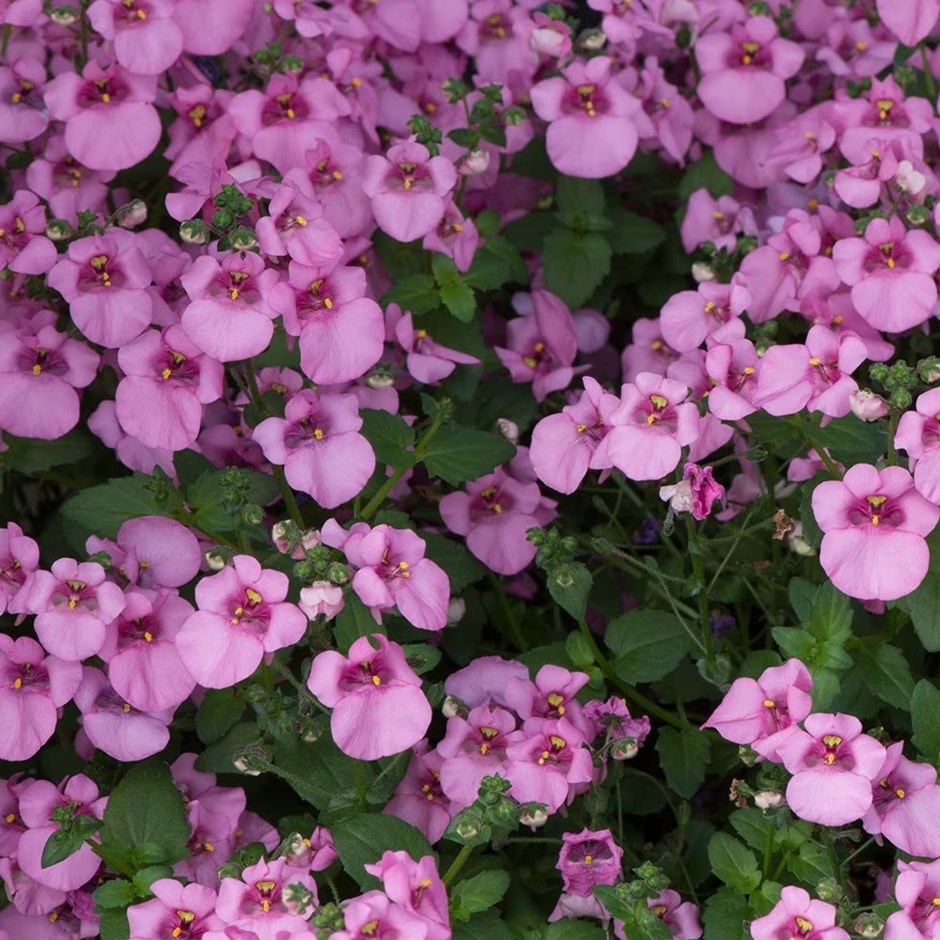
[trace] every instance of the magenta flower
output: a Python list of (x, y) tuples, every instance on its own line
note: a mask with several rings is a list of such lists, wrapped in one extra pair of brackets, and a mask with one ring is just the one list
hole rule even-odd
[(889, 332), (900, 332), (919, 325), (929, 318), (938, 299), (938, 293), (934, 275), (940, 267), (940, 246), (927, 232), (918, 230), (908, 231), (898, 217), (889, 220), (877, 218), (868, 223), (863, 238), (842, 238), (833, 246), (833, 259), (838, 275), (846, 285), (850, 286), (852, 303), (860, 315), (875, 328)]
[(940, 896), (940, 860), (929, 862), (907, 861), (899, 860), (898, 865), (900, 870), (895, 884), (894, 895), (901, 909), (888, 917), (885, 927), (884, 940), (934, 940), (940, 927), (940, 905), (934, 904), (934, 899)]
[(778, 756), (788, 771), (793, 774), (786, 791), (787, 804), (798, 817), (827, 826), (843, 825), (862, 818), (872, 805), (872, 784), (884, 763), (886, 750), (877, 740), (862, 733), (862, 723), (852, 715), (815, 713), (808, 716), (803, 723), (806, 730), (794, 729), (776, 747)]
[(671, 889), (664, 889), (657, 897), (648, 899), (647, 906), (656, 916), (666, 924), (674, 940), (696, 940), (702, 936), (702, 928), (699, 918), (698, 906), (692, 902), (683, 902), (679, 893)]
[(594, 456), (599, 444), (611, 429), (610, 416), (620, 404), (618, 397), (607, 392), (592, 377), (583, 377), (584, 391), (576, 403), (564, 407), (560, 413), (550, 415), (540, 420), (533, 430), (530, 451), (530, 458), (538, 479), (559, 492), (569, 494), (576, 490), (594, 463)]
[(57, 263), (48, 274), (48, 285), (60, 293), (68, 303), (73, 321), (89, 340), (110, 348), (117, 348), (134, 339), (151, 323), (154, 302), (146, 289), (151, 285), (151, 271), (140, 249), (137, 236), (117, 228), (109, 228), (106, 233), (76, 240), (69, 245), (67, 257)]
[(535, 113), (549, 125), (546, 134), (546, 146), (553, 165), (562, 173), (575, 177), (600, 178), (614, 175), (626, 167), (636, 151), (638, 136), (635, 118), (642, 115), (640, 103), (621, 86), (611, 74), (612, 59), (599, 55), (584, 62), (576, 60), (562, 70), (562, 76), (545, 79), (532, 87), (530, 93)]
[(767, 118), (786, 98), (785, 80), (797, 74), (806, 56), (797, 43), (779, 37), (776, 24), (768, 16), (754, 16), (742, 24), (733, 24), (730, 33), (713, 31), (699, 37), (695, 44), (696, 59), (702, 74), (696, 90), (704, 106), (720, 120), (735, 124), (752, 124)]
[(444, 216), (435, 228), (424, 237), (421, 247), (430, 252), (439, 252), (453, 259), (458, 270), (463, 273), (469, 270), (480, 242), (480, 237), (473, 219), (464, 216), (456, 206), (451, 197), (445, 203)]
[(276, 314), (268, 302), (270, 291), (279, 278), (274, 269), (266, 269), (264, 262), (258, 255), (250, 252), (237, 252), (226, 255), (221, 263), (209, 255), (200, 255), (180, 280), (191, 301), (182, 314), (181, 325), (189, 339), (203, 352), (222, 362), (248, 359), (263, 351), (268, 345), (273, 334), (273, 320)]
[(579, 833), (565, 832), (562, 837), (563, 843), (555, 868), (561, 872), (565, 892), (586, 896), (591, 895), (595, 885), (612, 885), (620, 879), (623, 851), (616, 843), (609, 829), (594, 831), (585, 828)]
[(750, 745), (768, 759), (778, 763), (777, 745), (810, 713), (812, 706), (810, 694), (813, 684), (811, 676), (805, 666), (797, 659), (790, 659), (782, 665), (765, 669), (757, 680), (742, 677), (735, 680), (716, 709), (701, 728), (715, 728), (723, 738), (734, 743)]
[(45, 210), (34, 193), (28, 190), (17, 190), (11, 202), (0, 206), (0, 264), (18, 274), (44, 274), (52, 268), (58, 258), (54, 244), (44, 235), (46, 224)]
[(183, 885), (175, 879), (165, 878), (154, 881), (149, 890), (156, 896), (152, 900), (130, 906), (127, 911), (131, 940), (162, 940), (166, 937), (177, 938), (181, 940), (196, 940), (209, 930), (221, 930), (225, 923), (215, 912), (217, 897), (215, 890), (199, 884)]
[(428, 923), (427, 940), (447, 940), (451, 935), (448, 899), (446, 889), (437, 870), (434, 856), (426, 855), (415, 861), (407, 852), (386, 850), (377, 863), (365, 865), (366, 870), (380, 879), (386, 894), (391, 901), (421, 917)]
[(894, 443), (897, 448), (907, 453), (913, 466), (913, 479), (917, 491), (929, 501), (936, 504), (940, 503), (940, 389), (931, 389), (920, 395), (915, 404), (915, 410), (903, 412), (897, 428)]
[(818, 325), (810, 328), (805, 344), (776, 345), (767, 350), (762, 360), (753, 403), (774, 416), (794, 414), (805, 408), (833, 417), (843, 417), (851, 411), (850, 395), (858, 390), (858, 385), (850, 376), (869, 356), (862, 340), (852, 332), (835, 333), (824, 326)]
[(108, 627), (108, 636), (99, 654), (108, 665), (108, 678), (118, 694), (134, 708), (149, 712), (174, 709), (189, 697), (196, 685), (176, 646), (176, 637), (184, 622), (194, 612), (190, 603), (173, 592), (163, 590), (154, 594), (150, 592), (129, 591), (126, 596), (126, 605), (120, 616)]
[(101, 820), (108, 797), (99, 798), (99, 792), (95, 783), (82, 773), (64, 779), (59, 787), (45, 780), (32, 780), (24, 784), (19, 794), (19, 814), (27, 829), (20, 838), (17, 850), (17, 863), (22, 870), (39, 884), (62, 891), (75, 891), (87, 883), (99, 869), (101, 860), (86, 843), (65, 860), (44, 868), (41, 864), (42, 853), (49, 838), (60, 829), (60, 823), (52, 821), (55, 810), (69, 808), (74, 816), (89, 815)]
[(381, 229), (398, 241), (409, 242), (425, 236), (435, 229), (444, 217), (445, 207), (444, 199), (456, 185), (457, 175), (452, 162), (443, 156), (431, 157), (423, 145), (413, 142), (407, 142), (389, 147), (386, 156), (368, 156), (362, 180), (362, 189), (370, 198), (376, 221)]
[(174, 19), (184, 34), (184, 50), (192, 54), (214, 56), (227, 52), (242, 36), (252, 19), (255, 8), (251, 0), (176, 0)]
[(183, 34), (174, 19), (175, 9), (171, 0), (95, 0), (88, 9), (88, 16), (94, 30), (104, 38), (113, 42), (115, 55), (120, 65), (137, 75), (158, 76), (172, 66), (183, 52)]
[(757, 407), (753, 402), (758, 390), (757, 378), (761, 363), (753, 343), (746, 339), (726, 339), (722, 335), (722, 340), (709, 347), (705, 359), (705, 370), (713, 387), (708, 391), (708, 406), (711, 414), (724, 421), (737, 421), (756, 411)]
[(940, 516), (940, 509), (917, 492), (910, 472), (899, 467), (887, 467), (881, 470), (866, 464), (856, 464), (847, 471), (843, 479), (823, 482), (813, 491), (812, 506), (815, 517), (824, 534), (820, 551), (820, 562), (835, 586), (846, 595), (866, 600), (894, 600), (915, 590), (926, 575), (929, 565), (929, 551), (925, 538), (935, 527)]
[[(369, 199), (363, 191), (361, 183), (361, 168), (364, 158), (361, 150), (346, 143), (337, 135), (324, 131), (305, 153), (305, 160), (300, 165), (305, 167), (316, 196), (322, 205), (324, 216), (333, 226), (339, 235), (344, 238), (354, 237), (372, 225), (372, 212)], [(336, 16), (336, 9), (331, 9), (330, 15)]]
[(421, 680), (408, 665), (401, 647), (378, 633), (370, 637), (361, 637), (353, 643), (347, 657), (335, 651), (324, 651), (314, 659), (307, 685), (310, 690), (324, 706), (332, 709), (331, 728), (333, 739), (345, 754), (361, 760), (373, 760), (399, 753), (413, 746), (424, 737), (432, 717), (431, 708), (421, 688)]
[(532, 312), (509, 321), (507, 325), (507, 348), (495, 347), (495, 352), (516, 383), (533, 382), (533, 395), (540, 402), (551, 392), (566, 388), (574, 376), (573, 362), (577, 352), (577, 341), (572, 316), (566, 305), (555, 295), (545, 290), (534, 290), (532, 294)]
[(906, 45), (914, 47), (931, 33), (940, 14), (940, 4), (935, 0), (919, 0), (915, 3), (896, 5), (887, 0), (877, 0), (876, 4), (879, 20)]
[(176, 637), (177, 649), (191, 675), (206, 688), (227, 688), (253, 674), (265, 655), (299, 642), (307, 626), (306, 618), (296, 605), (284, 602), (289, 586), (289, 578), (280, 571), (262, 568), (256, 559), (247, 555), (235, 555), (232, 566), (197, 582), (195, 593), (198, 610), (186, 619)]
[(778, 940), (784, 936), (810, 940), (849, 940), (849, 934), (835, 924), (837, 910), (834, 905), (812, 898), (803, 888), (789, 885), (782, 888), (780, 899), (770, 913), (753, 921), (750, 926), (750, 933), (753, 940)]
[(596, 463), (607, 461), (633, 480), (653, 480), (662, 478), (674, 470), (680, 462), (682, 447), (691, 443), (699, 436), (699, 416), (695, 404), (686, 401), (689, 390), (685, 385), (653, 373), (643, 373), (636, 376), (635, 382), (622, 386), (620, 405), (608, 416), (613, 429), (598, 446), (594, 459)]
[(509, 680), (515, 678), (529, 680), (528, 668), (522, 663), (512, 660), (506, 660), (498, 656), (483, 656), (473, 660), (465, 667), (450, 674), (445, 681), (445, 690), (448, 695), (457, 699), (471, 709), (481, 705), (509, 707), (505, 697), (505, 690)]
[(51, 573), (40, 569), (32, 575), (25, 589), (24, 604), (26, 611), (37, 615), (34, 626), (38, 639), (51, 654), (70, 662), (76, 662), (96, 654), (104, 644), (107, 625), (119, 615), (125, 606), (125, 596), (116, 584), (105, 580), (105, 572), (101, 565), (91, 562), (79, 563), (70, 558), (61, 558), (52, 564)]
[(605, 701), (592, 700), (584, 704), (582, 713), (584, 718), (593, 724), (596, 729), (606, 732), (607, 739), (616, 744), (611, 753), (612, 758), (619, 760), (632, 758), (644, 744), (651, 730), (650, 719), (646, 716), (633, 717), (627, 707), (625, 700), (616, 696), (612, 696)]
[(71, 700), (81, 680), (81, 668), (78, 663), (66, 662), (54, 656), (47, 656), (37, 642), (28, 637), (15, 639), (0, 633), (0, 703), (5, 719), (0, 725), (0, 759), (7, 761), (21, 761), (31, 757), (53, 736), (58, 718), (58, 709)]
[(505, 709), (481, 705), (472, 709), (465, 718), (457, 715), (448, 719), (445, 737), (438, 744), (436, 750), (442, 761), (439, 768), (440, 788), (456, 806), (467, 807), (476, 800), (483, 777), (491, 775), (506, 776), (506, 748), (517, 725), (515, 717)]
[(683, 291), (673, 295), (662, 308), (660, 318), (663, 339), (675, 351), (681, 353), (697, 349), (707, 337), (719, 330), (733, 318), (739, 317), (747, 308), (750, 301), (750, 292), (742, 285), (740, 277), (736, 277), (731, 284), (722, 284), (715, 282), (705, 282), (699, 285), (697, 291)]
[(380, 891), (369, 891), (347, 902), (343, 909), (344, 922), (346, 929), (333, 932), (330, 940), (361, 940), (373, 935), (394, 940), (426, 940), (429, 936), (429, 921), (399, 904), (393, 903), (386, 894)]
[(65, 122), (65, 142), (70, 154), (83, 165), (95, 170), (115, 171), (128, 168), (140, 162), (151, 153), (159, 142), (161, 127), (158, 113), (152, 103), (157, 96), (156, 76), (135, 74), (115, 64), (103, 70), (92, 57), (80, 76), (71, 70), (64, 70), (46, 85), (44, 96), (50, 115), (57, 120)]
[(360, 531), (350, 534), (342, 548), (351, 564), (357, 568), (352, 580), (352, 587), (364, 604), (371, 609), (378, 621), (380, 612), (396, 607), (407, 621), (420, 629), (437, 631), (443, 629), (447, 621), (447, 608), (450, 597), (450, 581), (443, 569), (425, 556), (425, 542), (414, 531), (391, 528), (387, 525), (379, 525), (368, 531)]
[(937, 770), (928, 764), (912, 762), (903, 756), (903, 741), (888, 746), (884, 763), (872, 783), (873, 799), (872, 805), (861, 821), (865, 831), (876, 836), (883, 836), (903, 851), (915, 856), (937, 857), (940, 853), (940, 788), (937, 784)]
[(227, 924), (257, 934), (261, 940), (277, 940), (285, 935), (301, 933), (307, 929), (306, 919), (317, 904), (317, 887), (307, 870), (290, 866), (284, 857), (269, 861), (261, 860), (244, 870), (240, 879), (224, 878), (220, 884), (216, 913)]
[(125, 431), (149, 447), (176, 452), (191, 447), (200, 432), (204, 405), (216, 401), (222, 396), (224, 371), (221, 363), (203, 353), (188, 337), (180, 325), (172, 325), (163, 332), (147, 330), (134, 340), (122, 346), (118, 353), (118, 361), (125, 375), (118, 385), (115, 396), (117, 417)]
[(564, 717), (557, 720), (532, 718), (526, 721), (521, 731), (514, 733), (515, 741), (507, 745), (507, 763), (505, 775), (512, 784), (509, 794), (520, 802), (535, 802), (547, 805), (549, 813), (554, 813), (582, 787), (594, 778), (594, 770), (589, 750), (583, 746), (583, 737), (574, 725)]
[(709, 516), (716, 501), (724, 502), (726, 488), (714, 480), (712, 467), (701, 467), (689, 461), (684, 467), (682, 480), (677, 484), (660, 488), (659, 493), (660, 498), (668, 502), (672, 511), (679, 513), (688, 512), (697, 520), (701, 521)]
[(259, 444), (270, 462), (284, 466), (286, 479), (293, 488), (310, 494), (320, 506), (329, 509), (338, 506), (359, 494), (375, 470), (375, 456), (370, 444), (359, 432), (362, 422), (356, 397), (350, 394), (317, 393), (305, 390), (294, 396), (286, 405), (285, 418), (270, 417), (261, 422), (252, 432), (254, 440)]
[(381, 309), (375, 301), (366, 296), (367, 280), (365, 271), (359, 267), (329, 265), (313, 267), (291, 260), (288, 278), (275, 286), (270, 295), (271, 306), (283, 317), (284, 327), (289, 336), (300, 336), (301, 369), (316, 384), (331, 385), (355, 380), (369, 370), (382, 356), (385, 336), (384, 321)]
[(16, 144), (35, 139), (44, 132), (49, 123), (49, 117), (41, 101), (43, 89), (47, 78), (46, 69), (42, 63), (32, 58), (17, 58), (14, 54), (9, 61), (9, 66), (0, 66), (0, 142)]
[(397, 304), (389, 304), (386, 312), (387, 326), (406, 354), (406, 366), (410, 375), (418, 382), (429, 384), (435, 384), (452, 374), (458, 364), (469, 365), (480, 365), (480, 360), (475, 357), (435, 342), (425, 329), (416, 329), (410, 312), (402, 313)]
[(5, 528), (0, 528), (0, 614), (7, 612), (14, 613), (23, 613), (24, 589), (28, 576), (39, 566), (39, 547), (35, 540), (24, 534), (22, 528), (11, 521)]
[(590, 729), (581, 718), (581, 707), (575, 696), (589, 682), (589, 676), (582, 672), (572, 672), (561, 666), (547, 664), (538, 669), (534, 682), (527, 679), (510, 679), (506, 686), (506, 702), (524, 721), (532, 717), (553, 719), (566, 718), (586, 735)]
[(419, 829), (432, 844), (440, 840), (457, 808), (444, 793), (440, 778), (443, 759), (437, 751), (427, 751), (420, 742), (415, 748), (404, 775), (382, 812), (399, 817)]
[(47, 323), (44, 314), (33, 319), (32, 327), (5, 333), (0, 349), (0, 429), (17, 436), (54, 440), (78, 425), (80, 401), (76, 390), (87, 387), (97, 375), (99, 356), (84, 343), (70, 338)]

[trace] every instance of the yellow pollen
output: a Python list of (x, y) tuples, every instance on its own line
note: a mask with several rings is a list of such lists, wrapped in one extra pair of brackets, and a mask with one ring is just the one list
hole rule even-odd
[(277, 884), (273, 881), (262, 881), (255, 884), (258, 891), (264, 894), (268, 894), (272, 892)]
[(415, 338), (419, 339), (423, 339), (427, 338), (428, 334), (426, 330), (422, 329), (415, 331)]
[(544, 343), (538, 341), (534, 346), (534, 350), (536, 353), (540, 353), (544, 351), (545, 347)]
[(670, 109), (670, 104), (669, 99), (665, 98), (661, 98), (660, 103), (661, 107), (665, 109)]
[(553, 734), (549, 739), (551, 744), (554, 749), (559, 750), (563, 749), (566, 745), (566, 741), (562, 738)]
[(812, 357), (809, 361), (809, 365), (816, 367), (820, 366), (822, 364), (820, 359), (817, 357)]
[(377, 675), (372, 675), (372, 681), (373, 685), (377, 687), (381, 685), (381, 680), (379, 676)]
[(658, 351), (663, 348), (663, 343), (659, 340), (655, 340), (650, 344), (650, 348), (654, 351)]
[(419, 887), (425, 890), (431, 886), (432, 882), (430, 879), (423, 879), (420, 883)]
[(171, 935), (173, 938), (177, 938), (181, 936), (182, 929), (179, 925), (172, 930)]
[(315, 440), (322, 440), (324, 437), (324, 432), (319, 428), (315, 428), (313, 432), (313, 436)]
[(332, 179), (339, 181), (343, 179), (343, 174), (338, 170), (334, 170), (331, 174)]
[(172, 375), (172, 370), (169, 368), (165, 368), (161, 373), (162, 378), (165, 380), (169, 380)]
[(579, 424), (575, 426), (578, 432), (579, 433), (583, 433), (587, 430), (587, 426), (583, 424)]
[(59, 914), (56, 912), (52, 912), (49, 916), (49, 918), (50, 922), (55, 923), (59, 918)]
[(749, 366), (742, 369), (742, 376), (750, 376), (755, 373), (755, 369)]
[(213, 853), (215, 850), (214, 844), (207, 842), (202, 843), (202, 847), (206, 852)]
[(236, 288), (232, 287), (229, 292), (230, 299), (234, 301), (238, 299), (240, 295), (240, 291)]
[(563, 695), (554, 692), (549, 694), (545, 697), (548, 703), (553, 709), (556, 709), (564, 703), (565, 699)]
[(109, 259), (107, 255), (99, 255), (91, 258), (89, 262), (92, 268), (97, 271), (101, 271), (106, 265)]
[(709, 314), (713, 312), (717, 309), (717, 305), (712, 301), (708, 301), (704, 307), (704, 312)]
[(892, 270), (895, 266), (895, 262), (893, 258), (889, 258), (886, 263), (888, 268)]
[(648, 426), (652, 426), (656, 420), (656, 415), (651, 413), (647, 417), (646, 422)]
[(153, 642), (153, 634), (148, 631), (144, 631), (143, 637), (145, 641), (149, 643)]
[(5, 820), (8, 824), (12, 824), (15, 821), (16, 817), (15, 813), (10, 812), (5, 818)]
[(367, 936), (373, 936), (377, 929), (379, 922), (377, 919), (365, 923), (360, 929), (361, 933)]
[(362, 82), (360, 78), (355, 77), (352, 78), (350, 83), (352, 86), (357, 88), (361, 86)]
[(268, 913), (270, 911), (271, 903), (269, 899), (263, 899), (261, 903), (261, 908), (264, 913)]
[(880, 151), (877, 149), (873, 149), (871, 152), (871, 157), (874, 159), (880, 159)]
[(296, 215), (293, 221), (298, 225), (302, 227), (306, 227), (309, 221), (304, 217), (300, 215)]
[(136, 15), (139, 20), (147, 20), (147, 15), (146, 11), (142, 10), (138, 10)]
[(778, 257), (780, 261), (788, 261), (791, 255), (787, 252), (781, 252)]
[(6, 235), (6, 231), (1, 226), (0, 228), (0, 238), (4, 237)]
[(433, 114), (437, 112), (437, 107), (435, 103), (431, 102), (427, 102), (424, 106), (424, 111), (429, 114)]
[(491, 511), (496, 514), (501, 514), (503, 511), (503, 507), (499, 503), (495, 503), (491, 508)]
[(196, 128), (200, 128), (202, 125), (207, 113), (205, 106), (199, 104), (192, 108), (187, 114)]
[(814, 211), (818, 208), (819, 204), (819, 199), (813, 198), (808, 201), (807, 205), (810, 210)]
[(334, 305), (333, 301), (328, 297), (323, 300), (324, 306), (328, 309), (333, 309)]
[(122, 710), (124, 714), (128, 714), (131, 710), (131, 708), (130, 704), (126, 703), (124, 703), (123, 707), (122, 705)]
[(593, 862), (593, 856), (587, 853), (584, 857), (584, 863), (590, 866)]
[(498, 736), (499, 732), (496, 728), (489, 726), (482, 726), (479, 730), (484, 737), (488, 739), (492, 739)]
[(872, 514), (871, 519), (872, 524), (876, 526), (880, 524), (880, 516), (878, 515), (873, 515)]
[(895, 795), (900, 799), (902, 799), (906, 796), (906, 792), (901, 788), (897, 788), (895, 791)]
[(867, 43), (860, 40), (855, 43), (855, 49), (860, 52), (863, 52), (867, 50)]
[(110, 94), (106, 93), (102, 93), (101, 95), (101, 99), (103, 103), (110, 103), (111, 98)]
[(413, 185), (413, 181), (409, 178), (405, 178), (403, 184), (405, 190), (410, 190)]
[(547, 751), (543, 751), (540, 757), (537, 762), (540, 765), (544, 765), (549, 759), (551, 755), (549, 751), (545, 750)]
[(940, 907), (940, 898), (933, 898), (931, 902), (933, 906), (937, 906)]
[(15, 92), (11, 97), (12, 103), (17, 104), (21, 102), (22, 98), (22, 94), (19, 92)]
[(479, 750), (482, 755), (486, 754), (491, 747), (486, 743), (481, 743)]
[(41, 374), (42, 370), (41, 366), (39, 364), (35, 364), (32, 368), (32, 375), (37, 376)]
[(76, 607), (78, 602), (77, 598), (69, 598), (68, 604), (69, 610), (74, 610)]
[(842, 323), (844, 318), (840, 315), (832, 318), (832, 324), (837, 326)]
[(842, 742), (842, 738), (837, 735), (823, 735), (822, 740), (823, 744), (828, 748), (837, 748)]
[(456, 233), (460, 233), (463, 231), (464, 227), (461, 223), (453, 223), (451, 226), (451, 230)]
[(664, 410), (668, 404), (668, 400), (662, 396), (654, 394), (654, 395), (649, 396), (649, 400), (655, 409), (659, 411)]
[(777, 707), (774, 701), (768, 698), (763, 701), (764, 708), (772, 709)]
[(744, 55), (742, 58), (742, 63), (745, 65), (750, 65), (754, 59), (749, 55)]
[(867, 496), (866, 501), (874, 508), (881, 507), (887, 501), (887, 497), (883, 495)]
[(798, 930), (803, 934), (809, 934), (813, 929), (813, 924), (808, 920), (800, 916), (796, 916), (795, 921)]
[(806, 140), (810, 141), (815, 140), (815, 134), (811, 131), (807, 130), (804, 135)]
[(253, 606), (257, 606), (263, 601), (263, 597), (257, 592), (250, 588), (245, 591), (248, 603)]
[(523, 363), (528, 367), (533, 369), (538, 365), (537, 360), (531, 357), (523, 357)]
[[(22, 687), (23, 683), (21, 678), (17, 677), (13, 684), (14, 689), (18, 690)], [(12, 820), (7, 819), (11, 822)]]
[(285, 113), (287, 118), (293, 120), (296, 116), (294, 109), (288, 108)]

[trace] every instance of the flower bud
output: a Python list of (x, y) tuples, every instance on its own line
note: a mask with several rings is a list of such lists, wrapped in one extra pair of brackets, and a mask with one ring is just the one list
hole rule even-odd
[(599, 29), (593, 29), (583, 32), (579, 38), (579, 45), (586, 51), (598, 51), (603, 48), (607, 41), (606, 35)]
[(236, 250), (249, 250), (253, 248), (257, 245), (257, 240), (253, 231), (249, 228), (243, 226), (236, 229), (230, 236), (232, 247)]
[(220, 571), (226, 566), (227, 560), (223, 554), (215, 550), (211, 549), (205, 552), (205, 559), (208, 566), (212, 571)]
[(193, 219), (182, 222), (180, 226), (180, 238), (184, 244), (201, 245), (205, 244), (209, 238), (209, 228), (200, 220)]
[(393, 385), (395, 380), (394, 376), (387, 366), (381, 365), (377, 365), (367, 377), (366, 382), (370, 388), (377, 389), (382, 389), (387, 388)]
[(47, 222), (45, 229), (45, 234), (50, 240), (55, 242), (67, 240), (74, 236), (74, 231), (71, 225), (67, 221), (60, 219), (52, 219)]
[(486, 172), (489, 167), (491, 159), (489, 152), (481, 149), (476, 149), (471, 151), (463, 158), (458, 163), (458, 170), (461, 175), (468, 176), (476, 176)]
[(559, 28), (543, 27), (536, 28), (531, 33), (529, 39), (529, 46), (536, 53), (554, 58), (560, 58), (571, 51), (571, 41), (565, 26), (560, 23)]
[(511, 444), (517, 444), (519, 437), (519, 429), (517, 424), (505, 418), (499, 418), (496, 423), (496, 431)]
[(457, 698), (451, 695), (447, 695), (442, 706), (441, 711), (445, 718), (451, 718), (467, 714), (467, 710), (463, 703)]
[(146, 221), (147, 217), (147, 205), (141, 199), (136, 199), (117, 210), (116, 219), (119, 226), (126, 229), (132, 229)]
[(691, 271), (692, 276), (696, 283), (701, 283), (713, 281), (717, 278), (715, 272), (711, 266), (705, 262), (698, 261), (693, 263)]
[(331, 563), (326, 571), (327, 580), (336, 585), (343, 585), (349, 581), (349, 570), (346, 564), (338, 562)]
[(619, 761), (632, 759), (637, 755), (639, 748), (635, 738), (623, 738), (612, 743), (610, 754), (613, 759)]
[(786, 542), (791, 551), (801, 557), (814, 557), (817, 553), (815, 548), (804, 538), (802, 522), (794, 521), (793, 530), (785, 536)]
[(852, 413), (861, 420), (871, 422), (885, 416), (888, 412), (888, 406), (885, 400), (868, 388), (862, 388), (850, 394), (850, 408)]
[(829, 877), (821, 880), (816, 887), (816, 894), (821, 900), (829, 902), (838, 902), (843, 897), (843, 891), (841, 886), (836, 879)]
[(885, 925), (884, 921), (879, 915), (874, 912), (865, 912), (858, 917), (855, 922), (853, 928), (855, 933), (864, 938), (875, 938), (881, 935)]
[(447, 618), (447, 624), (451, 626), (455, 625), (462, 619), (466, 612), (466, 601), (460, 597), (452, 597), (448, 603)]
[(763, 790), (755, 793), (754, 798), (755, 806), (762, 810), (777, 809), (786, 804), (784, 794), (776, 790)]
[(72, 25), (78, 21), (80, 15), (78, 10), (70, 6), (60, 6), (50, 11), (48, 15), (53, 22), (60, 26), (67, 27)]
[(539, 804), (529, 804), (524, 807), (519, 820), (521, 824), (529, 827), (533, 832), (545, 825), (548, 820), (548, 815), (547, 808)]

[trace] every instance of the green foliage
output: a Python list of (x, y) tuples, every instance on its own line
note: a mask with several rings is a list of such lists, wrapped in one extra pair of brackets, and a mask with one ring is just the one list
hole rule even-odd
[(619, 677), (630, 684), (655, 681), (667, 675), (683, 660), (689, 649), (688, 633), (675, 615), (655, 610), (630, 611), (615, 619), (608, 625), (605, 641), (616, 657), (614, 667)]
[(748, 893), (760, 884), (761, 876), (755, 854), (730, 835), (723, 832), (716, 832), (709, 841), (708, 856), (715, 875), (728, 886), (741, 893)]
[(435, 856), (425, 837), (417, 829), (395, 816), (369, 813), (349, 816), (336, 821), (330, 829), (344, 870), (364, 891), (380, 887), (379, 879), (365, 871), (364, 866), (378, 862), (386, 850), (406, 850), (416, 861), (425, 855)]
[(704, 778), (711, 752), (711, 745), (709, 739), (703, 732), (690, 728), (679, 731), (670, 727), (662, 727), (659, 731), (656, 745), (656, 749), (660, 757), (660, 765), (670, 788), (684, 798), (689, 799), (696, 793)]
[(489, 432), (463, 427), (446, 427), (439, 430), (423, 453), (422, 460), (430, 474), (456, 485), (468, 480), (474, 480), (490, 472), (497, 466), (511, 459), (515, 452), (515, 447), (503, 438)]
[(467, 922), (471, 916), (488, 910), (500, 901), (509, 887), (510, 877), (508, 872), (500, 870), (488, 870), (461, 881), (454, 885), (450, 893), (451, 917), (453, 922)]

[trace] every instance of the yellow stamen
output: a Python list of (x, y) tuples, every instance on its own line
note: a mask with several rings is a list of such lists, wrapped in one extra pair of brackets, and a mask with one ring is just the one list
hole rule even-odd
[(377, 687), (381, 685), (381, 681), (380, 677), (376, 675), (372, 675), (372, 681), (373, 685)]
[(763, 706), (769, 709), (772, 709), (776, 707), (776, 705), (774, 701), (768, 698), (763, 701)]
[(142, 634), (145, 641), (149, 643), (153, 642), (153, 637), (152, 632), (146, 631)]
[(215, 850), (214, 844), (207, 842), (202, 843), (202, 847), (205, 851), (212, 854)]
[(578, 432), (579, 433), (583, 433), (587, 430), (587, 426), (583, 424), (579, 424), (575, 426)]
[(668, 406), (668, 401), (664, 396), (654, 395), (649, 396), (649, 400), (656, 410), (663, 410)]
[(821, 365), (821, 360), (817, 357), (812, 357), (809, 361), (809, 365), (816, 367)]
[(240, 295), (240, 291), (236, 288), (230, 288), (229, 293), (230, 299), (234, 301), (238, 299)]
[(101, 95), (101, 99), (103, 103), (110, 103), (111, 98), (110, 94), (106, 93), (102, 93)]
[(304, 217), (300, 215), (296, 215), (294, 218), (294, 222), (298, 225), (305, 228), (308, 224), (308, 220)]
[(583, 859), (585, 864), (590, 865), (593, 863), (593, 856), (589, 854), (586, 854)]
[(32, 366), (32, 374), (35, 376), (41, 375), (42, 369), (38, 363)]
[[(23, 683), (21, 678), (17, 677), (13, 684), (14, 689), (18, 690), (22, 687)], [(12, 820), (7, 819), (11, 822)]]
[(334, 305), (332, 299), (328, 297), (323, 300), (324, 306), (328, 309), (333, 309)]
[(343, 174), (338, 170), (334, 170), (331, 174), (332, 179), (339, 181), (343, 179)]
[(253, 606), (257, 606), (263, 601), (263, 597), (259, 593), (249, 587), (245, 592), (248, 602)]
[(313, 432), (313, 436), (315, 440), (322, 440), (324, 436), (324, 432), (319, 428), (315, 428)]
[(169, 368), (165, 368), (161, 373), (161, 375), (164, 380), (168, 380), (172, 375), (172, 370)]
[(903, 799), (906, 795), (906, 791), (901, 788), (897, 788), (895, 791), (896, 796), (900, 799)]
[(131, 710), (131, 708), (130, 704), (126, 703), (124, 703), (123, 707), (122, 705), (122, 710), (124, 714), (128, 714)]
[(11, 812), (5, 817), (5, 821), (9, 824), (12, 824), (16, 819), (16, 814)]
[(563, 749), (566, 745), (566, 741), (562, 738), (555, 735), (551, 735), (549, 740), (553, 748), (557, 750)]
[(785, 262), (789, 260), (790, 256), (789, 252), (781, 252), (778, 257), (780, 261), (784, 261)]

